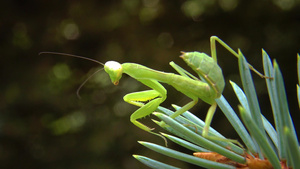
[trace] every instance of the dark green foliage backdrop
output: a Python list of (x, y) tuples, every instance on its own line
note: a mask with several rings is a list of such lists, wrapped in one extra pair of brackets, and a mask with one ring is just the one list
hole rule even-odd
[[(261, 72), (261, 48), (265, 49), (271, 57), (277, 59), (284, 75), (292, 114), (295, 122), (299, 121), (299, 111), (296, 100), (296, 54), (299, 50), (300, 38), (300, 25), (299, 0), (256, 0), (250, 1), (228, 0), (183, 0), (171, 1), (149, 0), (98, 1), (94, 0), (78, 1), (23, 1), (11, 0), (1, 3), (0, 36), (1, 67), (0, 78), (0, 168), (128, 168), (145, 168), (130, 155), (134, 154), (143, 154), (185, 168), (192, 167), (158, 155), (139, 145), (136, 140), (152, 141), (163, 145), (162, 139), (142, 131), (130, 123), (129, 116), (137, 108), (124, 102), (122, 98), (126, 93), (142, 90), (147, 88), (125, 75), (118, 86), (112, 86), (107, 75), (102, 71), (89, 80), (81, 90), (81, 100), (76, 95), (77, 87), (90, 75), (100, 67), (91, 62), (69, 57), (52, 55), (37, 55), (42, 51), (54, 51), (82, 55), (104, 62), (110, 60), (139, 63), (152, 68), (165, 71), (173, 71), (168, 64), (172, 60), (186, 68), (184, 64), (178, 57), (181, 51), (190, 51), (197, 50), (210, 54), (209, 45), (209, 36), (217, 35), (235, 49), (240, 48), (250, 63)], [(226, 84), (230, 79), (238, 83), (238, 73), (237, 60), (228, 52), (218, 45), (219, 62), (226, 78)], [(217, 113), (212, 125), (230, 138), (237, 138), (221, 112)], [(270, 115), (268, 99), (263, 80), (254, 75), (263, 110), (266, 116)], [(181, 105), (190, 100), (167, 85), (168, 99), (163, 105), (168, 108), (173, 103)], [(200, 103), (192, 111), (203, 119), (208, 105)], [(227, 99), (232, 98), (232, 105), (236, 109), (238, 104), (229, 85), (227, 85), (224, 94)], [(148, 118), (144, 122), (155, 128), (154, 123), (147, 123)], [(295, 124), (299, 129), (299, 124)]]

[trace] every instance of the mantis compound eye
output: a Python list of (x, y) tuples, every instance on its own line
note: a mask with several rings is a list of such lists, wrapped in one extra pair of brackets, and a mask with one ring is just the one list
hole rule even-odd
[(122, 77), (123, 69), (121, 64), (115, 61), (109, 61), (107, 62), (106, 62), (104, 66), (104, 70), (109, 74), (111, 80), (114, 85), (118, 85), (120, 78)]

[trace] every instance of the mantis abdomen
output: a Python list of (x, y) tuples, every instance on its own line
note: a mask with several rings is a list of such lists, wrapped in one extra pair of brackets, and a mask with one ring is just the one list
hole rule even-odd
[(224, 78), (223, 75), (222, 70), (217, 63), (213, 58), (204, 53), (196, 52), (183, 52), (181, 56), (180, 56), (198, 75), (202, 80), (204, 79), (215, 91), (217, 93), (217, 97), (216, 98), (220, 97), (223, 91), (225, 84)]

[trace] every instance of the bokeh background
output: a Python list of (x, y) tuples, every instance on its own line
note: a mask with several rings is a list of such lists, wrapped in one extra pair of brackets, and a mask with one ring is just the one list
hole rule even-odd
[[(1, 2), (0, 9), (0, 67), (0, 168), (37, 168), (54, 169), (71, 168), (80, 169), (107, 168), (111, 169), (118, 168), (130, 169), (135, 168), (146, 168), (130, 155), (140, 154), (184, 168), (193, 168), (194, 166), (185, 164), (151, 151), (136, 142), (140, 140), (149, 141), (164, 145), (163, 139), (140, 130), (129, 122), (129, 117), (137, 107), (125, 103), (122, 98), (126, 93), (148, 89), (125, 74), (117, 87), (113, 85), (103, 70), (92, 77), (80, 90), (81, 99), (77, 97), (76, 91), (82, 82), (102, 66), (89, 61), (63, 56), (44, 54), (38, 56), (39, 52), (50, 51), (81, 55), (104, 62), (111, 60), (138, 63), (154, 69), (170, 72), (174, 72), (168, 63), (174, 61), (186, 69), (190, 70), (179, 57), (181, 51), (200, 51), (210, 54), (209, 37), (216, 34), (234, 49), (240, 48), (250, 63), (262, 72), (261, 48), (265, 49), (272, 58), (278, 61), (284, 76), (292, 116), (299, 133), (299, 109), (297, 104), (296, 91), (297, 76), (296, 71), (296, 54), (300, 49), (300, 25), (299, 0), (254, 0), (250, 1), (234, 0), (174, 0), (170, 1), (156, 0), (108, 0), (62, 1), (58, 0), (44, 1), (34, 1), (11, 0)], [(238, 103), (228, 82), (229, 79), (239, 84), (237, 59), (218, 44), (218, 61), (223, 70), (227, 83), (224, 94), (236, 111)], [(264, 80), (253, 74), (263, 113), (272, 120), (270, 108)], [(238, 138), (224, 116), (218, 110), (213, 122), (212, 126), (229, 138)], [(183, 105), (190, 100), (166, 84), (169, 98), (163, 103), (164, 107), (171, 108), (171, 104)], [(191, 111), (204, 120), (208, 105), (201, 102)], [(151, 116), (141, 121), (152, 127), (156, 127), (156, 131), (162, 131), (150, 121)], [(169, 147), (188, 153), (192, 153), (169, 142)]]

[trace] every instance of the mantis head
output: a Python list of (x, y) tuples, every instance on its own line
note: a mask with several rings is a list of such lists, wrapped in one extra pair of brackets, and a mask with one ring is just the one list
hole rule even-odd
[(121, 79), (123, 71), (122, 65), (119, 63), (115, 61), (110, 61), (106, 62), (104, 66), (104, 70), (109, 74), (111, 80), (114, 85), (118, 85), (120, 79)]

